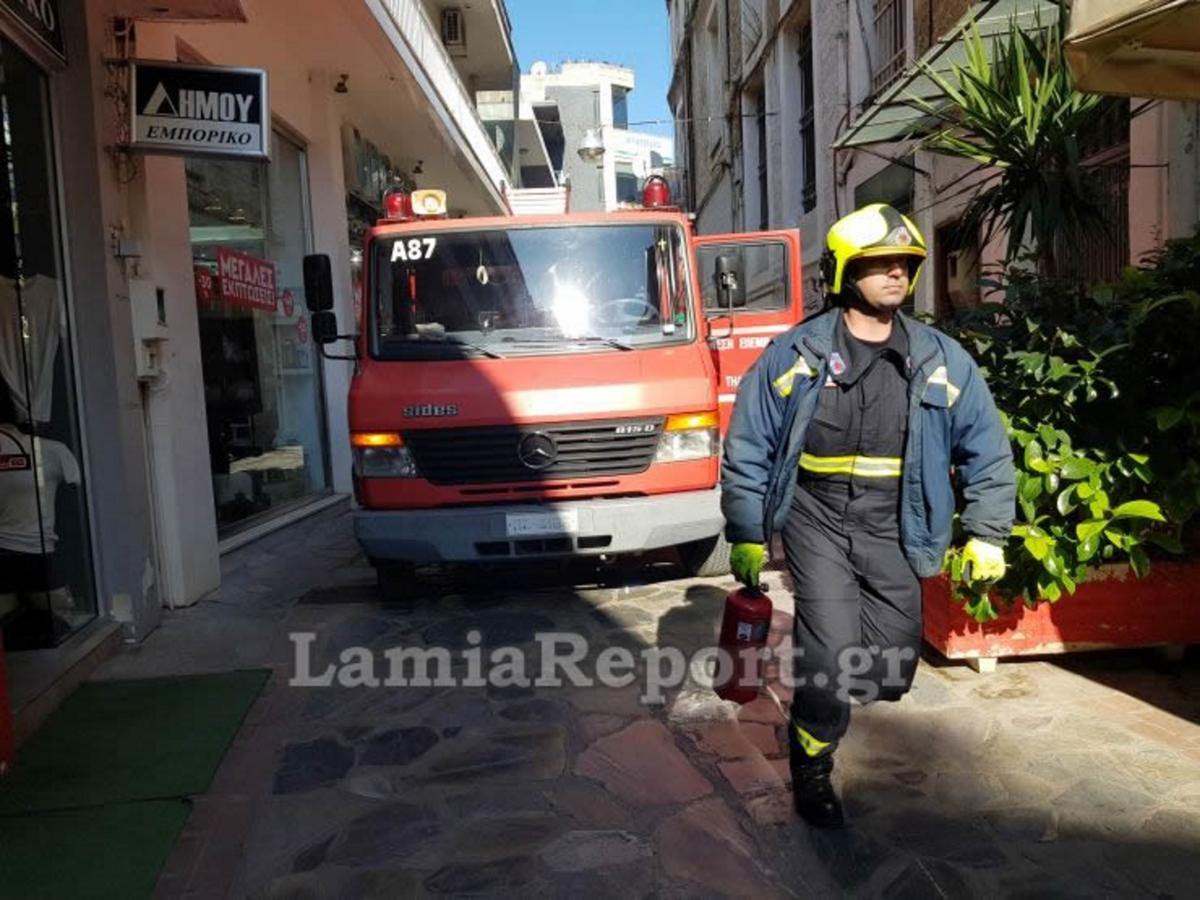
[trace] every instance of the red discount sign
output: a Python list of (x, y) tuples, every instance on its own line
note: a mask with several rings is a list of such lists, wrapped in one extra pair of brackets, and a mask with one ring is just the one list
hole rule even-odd
[(203, 305), (211, 305), (217, 301), (217, 292), (215, 280), (212, 271), (206, 266), (199, 265), (194, 267), (194, 279), (195, 293), (198, 304)]
[(220, 277), (220, 294), (223, 301), (228, 304), (253, 308), (274, 312), (276, 308), (276, 269), (273, 263), (230, 248), (220, 247), (217, 252), (218, 269)]

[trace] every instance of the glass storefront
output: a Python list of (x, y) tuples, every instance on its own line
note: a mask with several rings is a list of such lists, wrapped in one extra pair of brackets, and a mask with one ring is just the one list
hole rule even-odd
[(343, 124), (342, 143), (346, 197), (346, 208), (349, 231), (350, 263), (355, 328), (351, 331), (361, 332), (363, 305), (362, 289), (363, 259), (363, 245), (366, 232), (377, 224), (383, 213), (382, 201), (386, 191), (394, 189), (410, 192), (417, 189), (416, 182), (385, 155), (355, 127), (348, 122)]
[(54, 647), (97, 615), (74, 376), (59, 236), (60, 230), (47, 76), (5, 38), (0, 38), (0, 363), (0, 631), (7, 651)]
[(319, 357), (308, 332), (303, 293), (302, 260), (308, 249), (306, 162), (304, 151), (278, 132), (273, 133), (271, 163), (190, 158), (186, 163), (191, 241), (195, 274), (212, 477), (219, 532), (223, 537), (329, 489)]

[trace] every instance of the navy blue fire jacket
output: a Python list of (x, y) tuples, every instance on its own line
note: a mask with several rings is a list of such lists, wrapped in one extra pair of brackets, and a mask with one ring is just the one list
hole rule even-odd
[[(957, 342), (933, 328), (899, 314), (895, 325), (906, 329), (911, 357), (907, 437), (904, 451), (900, 504), (900, 533), (904, 551), (917, 576), (928, 577), (939, 572), (951, 540), (955, 498), (950, 469), (955, 468), (964, 500), (960, 523), (969, 535), (1000, 544), (1010, 536), (1014, 520), (1016, 492), (1011, 448), (995, 404), (976, 363)], [(835, 323), (840, 311), (835, 309), (801, 323), (773, 340), (740, 383), (722, 457), (722, 507), (729, 542), (767, 543), (786, 521), (797, 480), (797, 470), (807, 428), (827, 377)]]

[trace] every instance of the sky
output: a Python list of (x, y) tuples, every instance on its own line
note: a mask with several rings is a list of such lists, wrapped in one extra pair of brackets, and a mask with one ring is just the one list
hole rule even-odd
[[(624, 65), (635, 70), (635, 89), (628, 99), (631, 129), (669, 136), (673, 134), (666, 97), (671, 77), (669, 23), (665, 0), (506, 0), (517, 55), (522, 71), (527, 72), (535, 61), (542, 60), (552, 67), (562, 62), (588, 60)], [(650, 120), (667, 120), (663, 125), (633, 125)]]

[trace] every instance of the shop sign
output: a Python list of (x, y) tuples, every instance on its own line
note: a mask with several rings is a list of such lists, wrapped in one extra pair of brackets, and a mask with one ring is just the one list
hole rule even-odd
[(209, 267), (201, 265), (194, 267), (194, 277), (195, 293), (199, 305), (213, 305), (217, 299), (217, 290), (213, 274)]
[(131, 64), (131, 148), (140, 151), (187, 155), (267, 159), (269, 155), (270, 118), (268, 108), (267, 78), (265, 70), (139, 61)]
[(57, 6), (57, 0), (0, 0), (0, 7), (5, 17), (18, 23), (25, 33), (34, 39), (38, 45), (51, 53), (62, 63), (66, 62), (65, 46)]
[(220, 298), (227, 304), (274, 312), (276, 308), (276, 269), (273, 263), (230, 248), (220, 247), (217, 252)]

